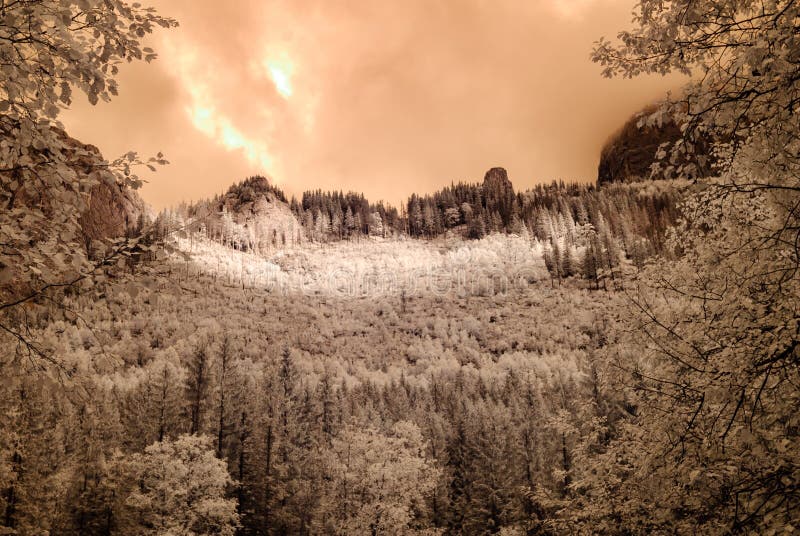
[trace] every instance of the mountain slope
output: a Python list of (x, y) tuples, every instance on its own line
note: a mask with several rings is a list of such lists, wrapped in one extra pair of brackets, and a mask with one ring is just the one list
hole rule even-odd
[[(612, 135), (602, 148), (598, 168), (597, 185), (615, 182), (635, 182), (645, 180), (670, 178), (661, 174), (651, 175), (651, 165), (655, 162), (658, 149), (663, 144), (671, 144), (682, 138), (681, 130), (675, 122), (669, 119), (664, 120), (660, 126), (639, 125), (641, 118), (656, 111), (657, 105), (650, 105), (628, 119), (620, 129)], [(704, 141), (698, 144), (697, 151), (689, 158), (678, 162), (678, 164), (693, 163), (697, 168), (697, 176), (707, 176), (711, 171), (708, 165), (700, 165), (707, 157), (707, 145)]]

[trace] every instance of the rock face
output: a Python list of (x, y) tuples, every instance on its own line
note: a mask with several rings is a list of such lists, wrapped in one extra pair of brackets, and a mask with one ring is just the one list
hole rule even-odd
[[(0, 220), (0, 302), (7, 302), (8, 298), (29, 295), (47, 283), (72, 280), (101, 249), (99, 241), (134, 234), (145, 205), (135, 193), (117, 184), (114, 176), (107, 171), (107, 164), (96, 147), (86, 145), (68, 136), (63, 130), (43, 128), (27, 149), (28, 160), (35, 163), (27, 169), (21, 167), (8, 169), (4, 172), (0, 195), (4, 201)], [(12, 122), (5, 122), (5, 136), (19, 131)]]
[(88, 209), (79, 220), (84, 236), (91, 241), (132, 235), (138, 231), (141, 220), (145, 212), (145, 204), (135, 191), (116, 184), (111, 184), (104, 182), (94, 186), (91, 190)]
[(650, 179), (650, 168), (660, 144), (667, 142), (674, 142), (680, 138), (680, 129), (674, 122), (665, 123), (660, 127), (638, 127), (637, 123), (641, 115), (654, 112), (656, 107), (650, 106), (632, 117), (605, 144), (601, 152), (598, 170), (598, 184), (613, 182), (631, 182)]
[[(118, 184), (106, 176), (91, 188), (86, 209), (78, 220), (87, 245), (90, 245), (92, 241), (131, 236), (139, 230), (140, 221), (146, 210), (144, 202), (134, 190)], [(67, 144), (86, 151), (90, 156), (80, 158), (72, 165), (76, 172), (89, 174), (103, 164), (104, 160), (98, 148), (81, 142), (62, 133)]]
[[(637, 181), (664, 178), (657, 176), (651, 176), (651, 165), (655, 160), (656, 153), (660, 145), (667, 142), (672, 143), (681, 138), (681, 132), (679, 127), (674, 121), (665, 121), (660, 127), (648, 126), (638, 127), (637, 124), (641, 116), (653, 113), (657, 107), (652, 105), (647, 107), (629, 119), (606, 143), (601, 152), (597, 179), (598, 185), (613, 182), (633, 182)], [(708, 166), (698, 166), (698, 176), (708, 175)], [(700, 156), (707, 156), (707, 152), (701, 143), (699, 147)], [(692, 162), (697, 164), (697, 160), (693, 157)]]
[(512, 183), (508, 178), (507, 172), (504, 168), (498, 167), (493, 167), (485, 175), (482, 189), (486, 208), (490, 207), (497, 212), (501, 219), (502, 223), (506, 226), (510, 223), (512, 218), (515, 199), (515, 195)]
[[(145, 209), (145, 204), (134, 190), (116, 183), (110, 174), (98, 171), (105, 169), (106, 163), (99, 149), (93, 145), (85, 144), (69, 135), (61, 129), (54, 129), (56, 134), (65, 146), (64, 153), (68, 161), (67, 166), (79, 177), (84, 180), (91, 177), (95, 184), (89, 188), (78, 222), (81, 233), (87, 246), (93, 241), (120, 237), (133, 234)], [(16, 200), (18, 205), (26, 205), (43, 211), (45, 215), (52, 218), (60, 209), (59, 201), (47, 191), (39, 191), (34, 188), (24, 188)]]
[(266, 177), (254, 176), (230, 187), (228, 191), (220, 200), (217, 211), (225, 210), (233, 215), (234, 221), (246, 225), (255, 219), (260, 219), (262, 223), (269, 222), (271, 227), (278, 227), (293, 226), (297, 228), (298, 224), (290, 208), (282, 191), (270, 183)]
[(484, 191), (511, 191), (513, 194), (513, 187), (511, 182), (508, 178), (507, 171), (501, 167), (495, 167), (488, 170), (485, 175), (483, 185)]

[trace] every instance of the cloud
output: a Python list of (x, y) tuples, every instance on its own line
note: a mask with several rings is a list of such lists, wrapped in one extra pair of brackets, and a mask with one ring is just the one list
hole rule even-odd
[(293, 71), (293, 67), (291, 61), (287, 59), (280, 60), (272, 59), (268, 59), (264, 61), (264, 66), (268, 73), (270, 78), (274, 84), (276, 89), (280, 95), (287, 99), (292, 96), (292, 89), (291, 78)]
[(619, 0), (549, 0), (548, 5), (555, 14), (564, 19), (571, 20), (582, 19), (598, 4), (615, 2), (619, 4)]
[[(111, 151), (135, 142), (165, 151), (173, 164), (143, 192), (146, 198), (161, 206), (189, 197), (202, 197), (221, 190), (246, 172), (272, 175), (291, 195), (318, 188), (362, 191), (371, 198), (397, 203), (413, 192), (429, 192), (457, 180), (480, 180), (486, 168), (505, 165), (515, 186), (523, 188), (556, 179), (594, 181), (601, 143), (634, 111), (677, 85), (677, 79), (605, 80), (588, 58), (594, 39), (614, 34), (629, 21), (630, 6), (619, 0), (543, 0), (535, 3), (512, 0), (410, 0), (403, 2), (312, 0), (243, 0), (227, 4), (209, 0), (159, 0), (157, 9), (180, 20), (182, 26), (153, 40), (161, 58), (153, 64), (124, 70), (119, 100), (103, 108), (104, 123), (93, 117), (90, 108), (75, 111), (73, 124), (84, 138)], [(136, 126), (116, 130), (108, 124)], [(134, 99), (130, 90), (149, 97)]]
[(196, 49), (186, 47), (184, 43), (166, 39), (164, 45), (170, 57), (174, 58), (175, 73), (188, 102), (184, 109), (194, 128), (229, 151), (240, 151), (252, 166), (264, 173), (269, 173), (273, 166), (273, 160), (265, 143), (238, 128), (231, 117), (220, 108), (220, 99), (214, 87), (215, 81), (212, 75), (214, 71), (208, 69), (208, 64), (197, 55)]

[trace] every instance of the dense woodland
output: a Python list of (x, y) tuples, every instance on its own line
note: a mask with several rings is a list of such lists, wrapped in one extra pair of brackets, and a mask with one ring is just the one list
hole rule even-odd
[[(624, 410), (599, 379), (594, 355), (606, 344), (614, 295), (571, 288), (551, 290), (541, 284), (506, 295), (468, 296), (398, 295), (353, 301), (327, 297), (288, 297), (220, 285), (205, 275), (180, 281), (157, 278), (134, 299), (124, 290), (113, 290), (99, 303), (91, 294), (68, 299), (68, 307), (83, 319), (76, 324), (65, 317), (41, 319), (43, 342), (57, 345), (64, 365), (79, 368), (95, 379), (65, 388), (60, 382), (30, 375), (8, 378), (14, 386), (2, 401), (18, 444), (26, 449), (9, 468), (20, 476), (0, 501), (5, 525), (23, 534), (135, 534), (155, 516), (166, 515), (158, 487), (144, 486), (141, 502), (124, 499), (136, 489), (146, 447), (157, 442), (184, 442), (183, 433), (208, 437), (204, 447), (222, 461), (235, 483), (228, 483), (225, 496), (236, 500), (241, 534), (381, 533), (390, 534), (437, 529), (472, 534), (540, 526), (548, 511), (535, 495), (543, 490), (562, 496), (585, 446), (581, 433)], [(166, 486), (184, 486), (179, 475), (167, 475)], [(198, 470), (212, 471), (213, 456)]]
[[(800, 58), (799, 5), (791, 0), (720, 2), (638, 0), (632, 26), (615, 41), (599, 40), (591, 54), (606, 76), (702, 74), (637, 122), (650, 129), (674, 120), (681, 138), (659, 147), (649, 168), (658, 177), (696, 177), (690, 182), (587, 186), (555, 184), (516, 194), (502, 169), (491, 169), (481, 184), (456, 184), (430, 196), (413, 195), (400, 212), (355, 194), (312, 192), (292, 201), (262, 177), (249, 178), (213, 200), (176, 208), (150, 221), (134, 195), (139, 167), (166, 164), (163, 154), (144, 159), (132, 151), (113, 161), (67, 135), (57, 119), (76, 91), (95, 103), (117, 96), (118, 63), (157, 59), (142, 38), (178, 23), (136, 3), (88, 0), (0, 1), (0, 430), (0, 534), (19, 535), (560, 534), (793, 534), (800, 525)], [(713, 141), (711, 161), (695, 150)], [(698, 179), (698, 164), (713, 168)]]
[[(502, 167), (488, 171), (483, 183), (457, 183), (428, 196), (412, 195), (400, 212), (384, 203), (372, 204), (362, 194), (318, 191), (304, 193), (301, 200), (291, 199), (289, 207), (296, 220), (294, 238), (299, 241), (326, 242), (370, 236), (390, 237), (405, 234), (413, 237), (433, 239), (449, 232), (471, 239), (478, 239), (495, 232), (516, 233), (526, 232), (542, 241), (574, 232), (574, 227), (589, 224), (596, 228), (608, 225), (613, 236), (624, 237), (638, 236), (647, 240), (653, 252), (661, 252), (666, 229), (677, 221), (680, 194), (672, 183), (666, 186), (657, 184), (611, 185), (599, 189), (587, 184), (555, 182), (516, 194)], [(183, 222), (194, 217), (207, 229), (206, 236), (233, 243), (225, 234), (248, 233), (243, 229), (218, 229), (227, 224), (225, 213), (230, 213), (232, 222), (252, 227), (267, 204), (287, 201), (284, 192), (265, 178), (256, 176), (235, 184), (223, 195), (196, 204), (182, 205), (162, 215), (165, 219), (178, 217)], [(287, 228), (274, 246), (285, 246), (293, 237)], [(238, 249), (256, 249), (255, 245), (242, 238), (235, 245)], [(490, 180), (495, 175), (502, 176), (501, 182)]]
[(686, 184), (678, 182), (610, 185), (599, 189), (589, 185), (553, 183), (515, 194), (503, 168), (488, 171), (483, 184), (460, 183), (425, 197), (414, 195), (408, 200), (408, 210), (400, 213), (382, 204), (372, 205), (360, 194), (306, 192), (300, 202), (293, 198), (287, 205), (285, 193), (262, 177), (252, 177), (232, 186), (224, 196), (162, 212), (155, 222), (157, 238), (176, 232), (199, 235), (235, 249), (270, 256), (281, 250), (308, 244), (333, 243), (341, 240), (358, 241), (368, 237), (395, 238), (405, 236), (431, 240), (452, 236), (475, 240), (492, 233), (507, 233), (525, 236), (544, 245), (547, 266), (555, 279), (577, 275), (591, 280), (598, 286), (608, 278), (618, 276), (624, 262), (629, 261), (637, 268), (641, 268), (649, 256), (663, 253), (667, 230), (678, 220), (678, 204)]

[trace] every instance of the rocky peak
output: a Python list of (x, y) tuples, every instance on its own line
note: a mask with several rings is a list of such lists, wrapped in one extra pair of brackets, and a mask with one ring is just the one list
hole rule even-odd
[(486, 208), (497, 212), (502, 221), (502, 224), (506, 226), (510, 224), (514, 212), (515, 196), (513, 186), (505, 169), (500, 167), (493, 167), (485, 175), (482, 189)]
[[(660, 145), (664, 143), (673, 143), (680, 139), (682, 134), (679, 126), (673, 120), (666, 120), (659, 126), (638, 126), (641, 116), (652, 114), (657, 108), (653, 104), (631, 117), (605, 144), (601, 152), (597, 178), (598, 184), (614, 182), (634, 182), (643, 180), (658, 179), (663, 177), (651, 176), (651, 168)], [(680, 164), (693, 163), (697, 168), (698, 177), (709, 174), (709, 165), (701, 165), (696, 156), (707, 155), (709, 144), (703, 140), (697, 145), (698, 154), (678, 163)]]
[(268, 179), (262, 176), (253, 176), (231, 186), (221, 200), (220, 210), (223, 206), (230, 212), (240, 212), (244, 213), (253, 211), (254, 204), (258, 201), (265, 200), (269, 203), (275, 203), (279, 202), (286, 203), (286, 199), (284, 193), (276, 186), (270, 183)]
[(485, 191), (502, 192), (511, 191), (513, 194), (513, 187), (511, 182), (508, 178), (507, 171), (501, 167), (495, 167), (487, 171), (484, 177), (483, 187)]

